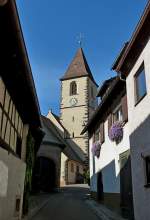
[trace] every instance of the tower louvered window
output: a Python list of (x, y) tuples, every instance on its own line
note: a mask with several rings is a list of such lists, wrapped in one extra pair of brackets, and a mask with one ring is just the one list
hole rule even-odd
[(76, 95), (77, 93), (77, 85), (75, 81), (74, 81), (70, 83), (70, 95)]

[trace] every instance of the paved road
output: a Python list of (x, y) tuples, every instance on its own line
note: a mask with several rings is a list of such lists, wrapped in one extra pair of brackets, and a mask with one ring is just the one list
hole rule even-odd
[(75, 187), (66, 187), (61, 190), (61, 192), (56, 194), (50, 195), (50, 199), (46, 206), (39, 211), (32, 219), (33, 220), (100, 220), (91, 210), (85, 203), (85, 199), (86, 199), (89, 192), (90, 191), (86, 188), (77, 186)]

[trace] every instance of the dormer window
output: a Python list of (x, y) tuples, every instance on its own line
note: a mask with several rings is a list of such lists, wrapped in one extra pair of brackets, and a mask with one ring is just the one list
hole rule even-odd
[(74, 81), (70, 83), (70, 95), (76, 95), (77, 93), (77, 85), (75, 81)]

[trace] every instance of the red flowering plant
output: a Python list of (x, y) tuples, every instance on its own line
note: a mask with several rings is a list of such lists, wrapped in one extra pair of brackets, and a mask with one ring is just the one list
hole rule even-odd
[(98, 159), (100, 156), (101, 145), (100, 141), (95, 141), (97, 142), (93, 143), (91, 151), (94, 157), (95, 155)]
[(116, 141), (114, 142), (118, 143), (122, 140), (123, 136), (123, 122), (121, 121), (118, 121), (114, 122), (109, 131), (109, 137), (111, 141)]

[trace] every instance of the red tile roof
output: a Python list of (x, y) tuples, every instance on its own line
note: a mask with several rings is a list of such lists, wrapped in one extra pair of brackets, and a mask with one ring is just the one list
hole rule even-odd
[(72, 61), (63, 77), (59, 80), (63, 81), (61, 80), (66, 80), (80, 77), (89, 76), (92, 81), (97, 85), (94, 79), (88, 64), (82, 48), (79, 48), (75, 56)]

